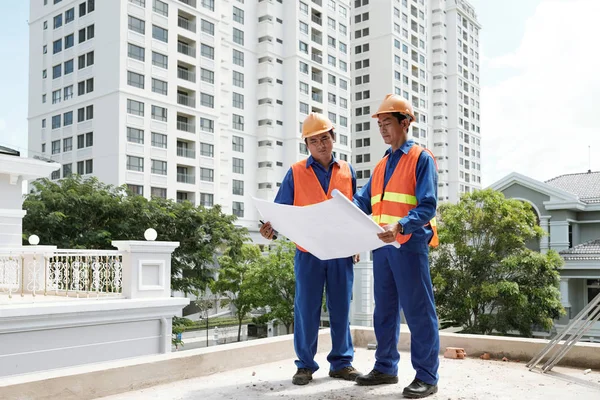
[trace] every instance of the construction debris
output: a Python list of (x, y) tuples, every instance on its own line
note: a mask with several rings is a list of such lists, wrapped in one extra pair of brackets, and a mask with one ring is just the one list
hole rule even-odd
[(491, 358), (490, 354), (486, 352), (487, 353), (484, 353), (479, 357), (483, 360), (490, 360)]
[(466, 357), (466, 353), (464, 349), (463, 348), (451, 347), (447, 347), (445, 351), (444, 356), (445, 358), (456, 359), (463, 359)]

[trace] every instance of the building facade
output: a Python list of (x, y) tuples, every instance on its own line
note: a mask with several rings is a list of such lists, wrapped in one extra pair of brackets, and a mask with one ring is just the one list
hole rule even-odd
[(256, 231), (257, 216), (250, 196), (273, 199), (289, 166), (308, 154), (300, 139), (301, 123), (309, 112), (316, 111), (329, 116), (337, 128), (336, 155), (342, 159), (350, 159), (350, 84), (349, 47), (350, 3), (342, 0), (299, 2), (293, 7), (281, 1), (207, 0), (33, 0), (31, 4), (30, 33), (29, 146), (31, 155), (42, 155), (60, 163), (63, 167), (51, 175), (56, 179), (73, 174), (92, 175), (109, 184), (127, 184), (134, 193), (189, 201), (207, 206), (221, 204), (225, 212), (238, 215), (240, 224)]
[[(540, 227), (547, 233), (538, 242), (530, 244), (531, 249), (545, 252), (551, 249), (557, 251), (564, 260), (560, 283), (561, 301), (566, 311), (566, 315), (555, 323), (557, 329), (563, 328), (571, 319), (575, 318), (586, 305), (600, 294), (600, 172), (585, 173), (564, 175), (542, 182), (517, 173), (510, 174), (493, 184), (491, 188), (502, 192), (506, 197), (524, 201), (531, 205), (538, 219)], [(584, 340), (595, 342), (600, 334), (600, 322), (596, 322), (584, 336)]]

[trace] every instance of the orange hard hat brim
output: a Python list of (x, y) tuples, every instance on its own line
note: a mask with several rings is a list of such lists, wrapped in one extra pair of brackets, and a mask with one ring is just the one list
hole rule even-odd
[(333, 126), (331, 128), (318, 130), (319, 131), (311, 132), (310, 134), (302, 135), (302, 139), (308, 138), (314, 136), (324, 133), (328, 132), (334, 129)]

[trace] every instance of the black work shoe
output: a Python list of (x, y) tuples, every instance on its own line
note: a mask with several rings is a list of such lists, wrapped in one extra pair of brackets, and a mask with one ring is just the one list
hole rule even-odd
[(357, 377), (355, 381), (358, 385), (365, 386), (384, 384), (394, 384), (398, 383), (398, 377), (394, 375), (388, 375), (374, 369), (366, 375), (361, 375)]
[(437, 385), (428, 384), (418, 379), (414, 379), (414, 380), (409, 386), (405, 387), (403, 391), (403, 395), (405, 398), (416, 399), (423, 398), (433, 394), (437, 393), (438, 389)]
[(355, 381), (357, 377), (361, 375), (361, 373), (353, 367), (352, 366), (348, 366), (341, 369), (334, 371), (330, 370), (329, 372), (329, 376), (333, 378), (338, 378), (350, 381)]
[(305, 385), (309, 383), (313, 378), (312, 377), (312, 372), (310, 369), (304, 368), (299, 368), (294, 376), (293, 375), (292, 383), (296, 385)]

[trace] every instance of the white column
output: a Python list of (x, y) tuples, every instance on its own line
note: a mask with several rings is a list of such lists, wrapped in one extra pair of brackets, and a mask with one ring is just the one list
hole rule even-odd
[(547, 234), (541, 238), (540, 239), (540, 251), (543, 255), (544, 254), (548, 251), (549, 248), (550, 236), (549, 221), (551, 217), (549, 216), (540, 216), (540, 226), (544, 232)]
[(570, 320), (570, 315), (571, 305), (569, 299), (569, 278), (561, 278), (560, 281), (559, 287), (561, 299), (561, 303), (564, 308), (565, 308), (566, 314), (566, 318)]

